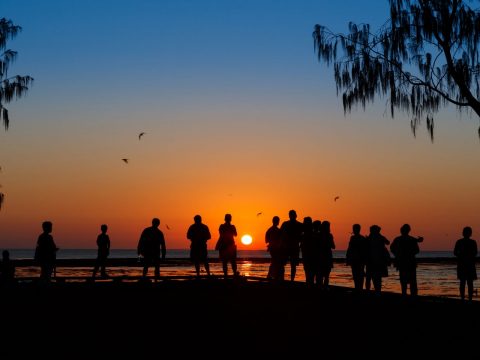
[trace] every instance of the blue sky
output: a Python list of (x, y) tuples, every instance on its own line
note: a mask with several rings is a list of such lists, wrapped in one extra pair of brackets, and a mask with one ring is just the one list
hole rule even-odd
[[(349, 21), (370, 23), (374, 29), (387, 20), (388, 1), (240, 1), (2, 0), (0, 15), (23, 27), (23, 32), (7, 45), (18, 52), (18, 61), (12, 65), (11, 74), (30, 74), (36, 81), (25, 98), (9, 104), (11, 123), (9, 132), (0, 132), (1, 185), (8, 198), (0, 215), (0, 246), (29, 245), (41, 221), (51, 218), (67, 247), (89, 247), (78, 239), (95, 237), (99, 223), (107, 222), (121, 247), (132, 247), (138, 232), (153, 215), (165, 218), (174, 233), (168, 235), (177, 247), (185, 246), (183, 236), (194, 214), (199, 212), (214, 229), (227, 211), (232, 212), (240, 232), (251, 232), (257, 247), (263, 248), (262, 237), (273, 215), (285, 216), (294, 207), (300, 215), (331, 220), (341, 248), (345, 248), (352, 223), (380, 223), (391, 237), (405, 221), (429, 239), (424, 245), (431, 248), (449, 248), (449, 238), (438, 240), (439, 234), (458, 234), (464, 224), (477, 225), (480, 171), (476, 169), (480, 152), (477, 135), (478, 119), (465, 114), (460, 117), (451, 108), (438, 113), (435, 145), (431, 143), (422, 125), (416, 139), (411, 134), (408, 115), (401, 114), (390, 120), (383, 98), (367, 108), (344, 116), (340, 98), (336, 95), (332, 69), (317, 61), (313, 48), (312, 30), (316, 23), (324, 24), (334, 31), (346, 32)], [(120, 159), (125, 157), (133, 159), (127, 168)], [(140, 143), (136, 137), (141, 130), (147, 132)], [(266, 215), (263, 220), (254, 216), (261, 210)], [(331, 202), (338, 194), (345, 202)], [(224, 197), (233, 191), (237, 198)], [(447, 228), (438, 230), (438, 221)]]

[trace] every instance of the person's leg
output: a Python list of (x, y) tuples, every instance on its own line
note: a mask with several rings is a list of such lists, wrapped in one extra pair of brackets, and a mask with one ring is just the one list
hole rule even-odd
[(148, 273), (148, 269), (149, 265), (146, 263), (145, 262), (143, 269), (143, 277), (146, 277)]
[(418, 294), (418, 288), (416, 276), (411, 279), (410, 288), (410, 292), (412, 296), (417, 296)]
[(365, 279), (365, 289), (368, 291), (370, 291), (371, 287), (372, 278), (370, 272), (367, 271)]
[(196, 276), (199, 277), (200, 275), (200, 262), (197, 260), (195, 260), (194, 263), (195, 270), (196, 272)]
[(278, 269), (278, 279), (276, 280), (282, 281), (284, 280), (285, 274), (285, 263), (282, 258), (282, 260), (279, 260)]
[(352, 274), (354, 282), (355, 289), (359, 291), (363, 290), (364, 280), (365, 275), (362, 267), (357, 265), (356, 266), (352, 266)]
[(363, 288), (364, 284), (365, 274), (363, 270), (359, 273), (358, 278), (358, 289), (360, 292)]
[(272, 279), (274, 278), (273, 273), (274, 264), (273, 263), (273, 258), (271, 262), (272, 263), (270, 263), (267, 275), (267, 279)]
[(231, 261), (232, 269), (234, 277), (235, 276), (239, 275), (238, 274), (237, 267), (236, 259), (234, 257)]
[(372, 278), (375, 291), (375, 293), (379, 294), (381, 293), (382, 279), (380, 275), (373, 275), (373, 277)]
[(294, 281), (296, 274), (296, 260), (293, 256), (290, 260), (291, 270), (291, 281)]
[(157, 281), (159, 279), (160, 275), (160, 260), (159, 258), (154, 260), (155, 264), (154, 262), (155, 270), (155, 281)]
[(228, 271), (228, 262), (226, 260), (222, 260), (222, 265), (225, 279), (226, 277), (227, 279)]
[(313, 285), (314, 276), (311, 270), (311, 267), (309, 263), (306, 259), (303, 259), (303, 265), (305, 276), (306, 284), (309, 285)]
[(406, 296), (407, 294), (407, 287), (408, 283), (403, 279), (400, 279), (401, 289), (402, 296)]
[(97, 262), (96, 262), (93, 270), (92, 277), (95, 277), (97, 272), (98, 272), (99, 268), (98, 261), (97, 259)]
[(41, 266), (40, 279), (45, 280), (46, 280), (47, 275), (46, 277), (47, 272), (46, 269), (46, 265), (42, 264)]
[(329, 280), (330, 272), (328, 272), (325, 274), (324, 283), (324, 288), (327, 290), (329, 286)]
[(209, 263), (208, 259), (206, 259), (204, 264), (206, 272), (207, 272), (207, 276), (210, 276), (210, 270)]
[(460, 296), (462, 300), (465, 300), (465, 281), (466, 280), (462, 279), (460, 281)]
[(313, 272), (309, 269), (305, 269), (305, 273), (306, 283), (308, 286), (312, 286), (314, 285), (314, 281), (315, 277)]
[(473, 297), (473, 279), (469, 279), (467, 280), (468, 292), (468, 300), (471, 301), (472, 301)]
[(107, 276), (106, 269), (106, 258), (102, 258), (101, 261), (101, 265), (100, 263), (101, 267), (100, 265), (101, 275), (102, 277), (106, 277)]

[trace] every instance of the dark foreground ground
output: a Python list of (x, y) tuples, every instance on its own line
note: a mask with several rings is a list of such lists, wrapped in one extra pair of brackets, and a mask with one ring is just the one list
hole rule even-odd
[(405, 355), (409, 358), (480, 358), (480, 303), (464, 304), (452, 299), (421, 298), (415, 302), (395, 294), (385, 294), (379, 297), (372, 294), (354, 295), (349, 289), (333, 288), (327, 292), (306, 288), (305, 284), (275, 284), (241, 281), (205, 280), (167, 281), (159, 283), (75, 283), (55, 284), (45, 287), (34, 284), (24, 284), (12, 289), (0, 289), (0, 329), (0, 359), (47, 358), (80, 359), (117, 358), (138, 359), (143, 358), (184, 359), (241, 358), (245, 359), (298, 358), (318, 359), (327, 358), (399, 358)]

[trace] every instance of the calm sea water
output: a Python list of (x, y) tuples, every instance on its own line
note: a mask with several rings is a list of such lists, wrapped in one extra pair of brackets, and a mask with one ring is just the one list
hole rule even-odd
[[(418, 261), (417, 278), (420, 295), (428, 295), (452, 297), (458, 297), (458, 281), (456, 277), (456, 266), (452, 252), (434, 251), (432, 252), (421, 252), (417, 257), (429, 260), (426, 262)], [(268, 252), (259, 250), (238, 250), (238, 257), (242, 259), (239, 263), (239, 270), (241, 274), (251, 276), (266, 277), (268, 270), (270, 257)], [(336, 262), (332, 271), (330, 279), (331, 284), (340, 286), (353, 287), (353, 282), (350, 268), (341, 262)], [(56, 256), (60, 259), (96, 259), (96, 249), (61, 249)], [(389, 277), (383, 279), (383, 290), (400, 293), (399, 277), (398, 271), (393, 267), (389, 267)], [(161, 269), (161, 275), (195, 275), (193, 266), (185, 266), (165, 267)], [(87, 276), (91, 274), (92, 268), (57, 268), (57, 276)], [(111, 276), (129, 275), (134, 276), (141, 275), (141, 267), (113, 267), (107, 270)], [(131, 249), (112, 249), (109, 258), (136, 258), (136, 250)], [(34, 249), (17, 249), (10, 251), (12, 259), (32, 259), (34, 253)], [(27, 276), (39, 276), (39, 269), (34, 267), (17, 268), (16, 275), (20, 277)], [(168, 250), (167, 258), (189, 258), (189, 250)], [(222, 275), (221, 264), (211, 263), (211, 269), (214, 274)], [(301, 264), (297, 270), (296, 280), (305, 281), (305, 276)], [(334, 251), (334, 258), (341, 259), (345, 258), (345, 251)], [(218, 258), (218, 251), (209, 251), (209, 258)], [(290, 273), (289, 264), (286, 268), (286, 278), (289, 279)], [(480, 300), (476, 292), (473, 299)], [(247, 259), (258, 259), (254, 262)]]

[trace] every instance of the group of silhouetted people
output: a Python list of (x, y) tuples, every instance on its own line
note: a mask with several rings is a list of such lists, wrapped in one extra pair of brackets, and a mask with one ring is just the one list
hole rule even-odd
[(390, 256), (390, 253), (387, 247), (391, 242), (381, 234), (381, 227), (377, 225), (372, 225), (368, 236), (361, 235), (361, 226), (355, 223), (352, 228), (352, 233), (347, 251), (346, 258), (347, 264), (351, 266), (355, 290), (362, 290), (365, 282), (365, 289), (370, 290), (372, 281), (376, 292), (380, 294), (382, 285), (382, 278), (388, 276), (388, 267), (393, 263), (399, 272), (400, 278), (401, 290), (403, 295), (407, 294), (408, 285), (410, 285), (410, 293), (414, 296), (418, 294), (416, 275), (416, 256), (419, 252), (419, 248), (418, 243), (423, 241), (422, 237), (415, 238), (409, 235), (411, 230), (410, 225), (404, 224), (400, 230), (401, 235), (395, 238), (390, 246), (390, 250), (394, 257), (393, 262)]
[[(312, 221), (312, 217), (305, 217), (303, 223), (299, 222), (295, 210), (290, 210), (288, 219), (279, 229), (280, 219), (277, 215), (272, 218), (272, 225), (265, 234), (265, 241), (271, 257), (271, 262), (267, 277), (274, 280), (284, 280), (285, 266), (290, 261), (291, 276), (290, 280), (294, 281), (301, 251), (307, 285), (315, 284), (324, 289), (328, 289), (330, 272), (333, 267), (333, 256), (332, 252), (335, 248), (335, 242), (330, 230), (330, 223), (326, 221)], [(411, 228), (409, 224), (404, 224), (400, 229), (400, 235), (391, 242), (381, 234), (381, 227), (377, 225), (371, 225), (369, 235), (365, 236), (361, 234), (361, 228), (360, 224), (354, 224), (346, 255), (346, 262), (351, 268), (355, 291), (370, 290), (372, 282), (376, 294), (381, 292), (383, 278), (388, 276), (388, 268), (392, 263), (398, 269), (402, 295), (406, 295), (409, 286), (411, 296), (416, 296), (418, 292), (417, 279), (417, 263), (416, 256), (420, 251), (418, 243), (423, 242), (423, 237), (414, 237), (410, 235)], [(464, 227), (463, 232), (463, 238), (456, 242), (454, 253), (457, 259), (457, 277), (460, 281), (460, 297), (465, 300), (465, 284), (468, 288), (468, 299), (472, 301), (473, 293), (473, 280), (477, 279), (476, 268), (477, 245), (475, 240), (471, 239), (472, 231), (471, 227)], [(391, 258), (390, 251), (395, 257)]]
[[(280, 226), (280, 218), (274, 215), (271, 226), (266, 232), (265, 239), (271, 258), (267, 278), (276, 281), (283, 281), (285, 277), (285, 267), (289, 262), (291, 271), (290, 280), (294, 281), (301, 254), (307, 285), (315, 284), (323, 289), (328, 289), (330, 273), (333, 266), (333, 252), (335, 244), (330, 228), (330, 222), (317, 220), (313, 221), (311, 217), (305, 217), (303, 223), (298, 221), (295, 210), (290, 210), (289, 219)], [(416, 269), (417, 265), (416, 256), (420, 250), (418, 244), (423, 241), (422, 237), (410, 236), (411, 226), (405, 223), (400, 229), (400, 235), (391, 242), (382, 235), (380, 226), (372, 225), (367, 236), (361, 235), (361, 226), (354, 223), (346, 255), (346, 262), (351, 268), (355, 291), (370, 290), (372, 282), (376, 293), (381, 293), (382, 278), (388, 276), (388, 268), (392, 264), (398, 269), (402, 294), (406, 295), (409, 286), (411, 295), (416, 296), (418, 292)], [(477, 243), (472, 238), (472, 227), (464, 227), (463, 237), (455, 243), (454, 254), (457, 259), (457, 277), (460, 282), (460, 297), (465, 300), (465, 287), (468, 287), (468, 299), (473, 300), (473, 281), (477, 279), (476, 269)], [(155, 279), (159, 278), (161, 260), (166, 258), (166, 247), (164, 234), (159, 228), (160, 222), (159, 218), (153, 218), (152, 225), (142, 231), (137, 248), (139, 258), (143, 263), (143, 277), (147, 276), (149, 267), (154, 267)], [(193, 224), (189, 227), (186, 236), (190, 243), (190, 257), (195, 267), (196, 275), (200, 277), (200, 265), (204, 265), (207, 275), (211, 275), (208, 258), (207, 241), (212, 238), (208, 226), (202, 223), (201, 215), (195, 215)], [(55, 273), (57, 247), (52, 236), (52, 222), (46, 221), (42, 223), (42, 232), (38, 238), (34, 258), (41, 270), (39, 279), (48, 282)], [(225, 214), (224, 223), (219, 226), (219, 237), (215, 247), (219, 254), (224, 275), (228, 277), (228, 264), (230, 263), (234, 277), (239, 275), (237, 264), (236, 227), (232, 223), (232, 214)], [(107, 277), (106, 264), (110, 251), (110, 239), (107, 233), (108, 226), (103, 224), (96, 241), (98, 249), (97, 257), (93, 271), (94, 278), (99, 270), (101, 277)], [(8, 250), (4, 250), (0, 265), (0, 284), (14, 283), (15, 269)], [(390, 252), (395, 256), (392, 260)]]
[(271, 262), (267, 277), (273, 280), (280, 281), (284, 280), (285, 270), (286, 263), (290, 263), (290, 280), (294, 281), (296, 274), (296, 267), (298, 266), (301, 252), (306, 280), (307, 285), (316, 284), (322, 288), (328, 288), (330, 273), (333, 266), (333, 255), (332, 250), (336, 248), (333, 236), (330, 231), (330, 222), (317, 220), (313, 221), (311, 217), (305, 217), (303, 223), (297, 221), (297, 215), (295, 210), (289, 210), (289, 220), (283, 222), (279, 229), (280, 220), (278, 216), (273, 217), (272, 221), (272, 225), (267, 231), (265, 235), (265, 241), (267, 244), (267, 249), (271, 256)]

